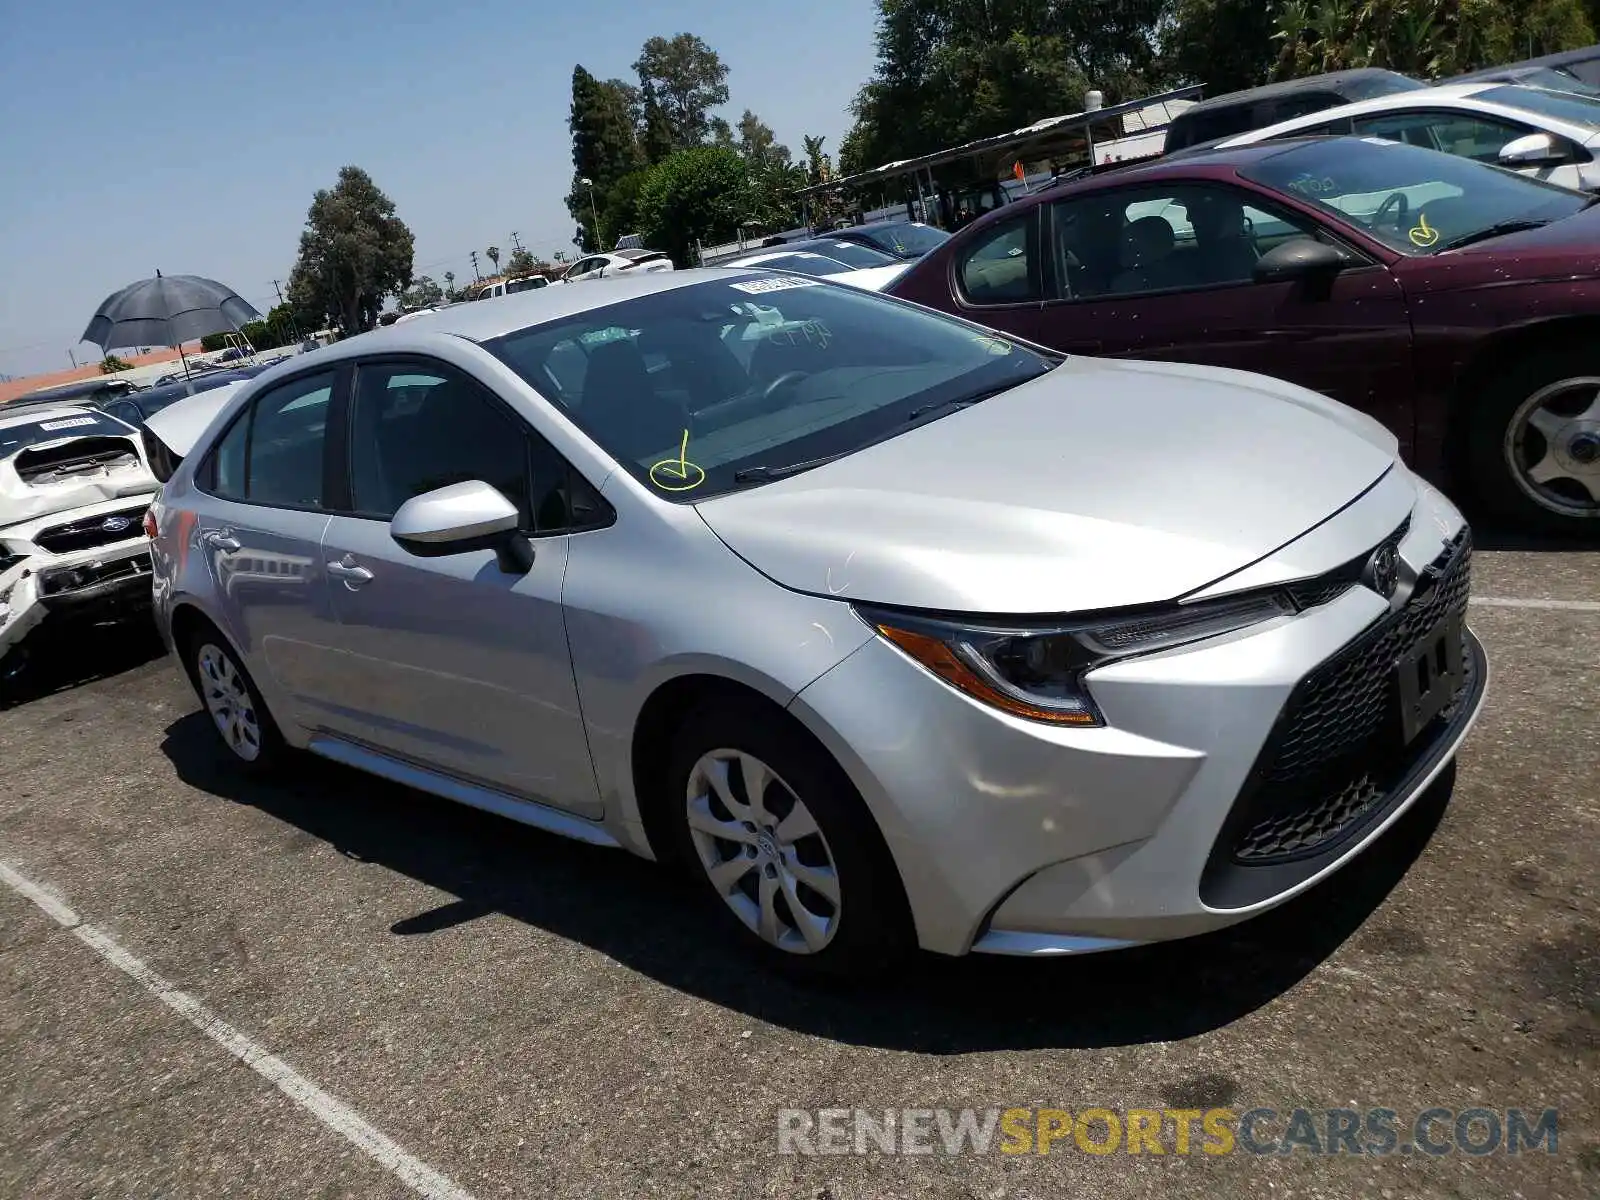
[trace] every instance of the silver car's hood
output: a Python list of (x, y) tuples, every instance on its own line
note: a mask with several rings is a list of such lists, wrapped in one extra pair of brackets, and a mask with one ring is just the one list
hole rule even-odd
[(999, 614), (1085, 611), (1172, 599), (1230, 575), (1300, 536), (1359, 496), (1395, 465), (1395, 439), (1373, 420), (1309, 391), (1250, 373), (1188, 366), (1073, 358), (1048, 376), (802, 475), (703, 502), (697, 509), (713, 531), (737, 554), (782, 585), (805, 592), (897, 606)]

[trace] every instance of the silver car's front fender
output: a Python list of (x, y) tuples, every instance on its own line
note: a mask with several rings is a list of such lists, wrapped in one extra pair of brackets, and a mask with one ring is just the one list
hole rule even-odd
[(623, 502), (621, 518), (610, 527), (573, 536), (563, 596), (574, 671), (607, 827), (626, 847), (651, 858), (633, 778), (633, 742), (642, 711), (659, 688), (694, 675), (741, 684), (782, 707), (873, 636), (846, 603), (793, 592), (776, 584), (733, 554), (689, 506)]

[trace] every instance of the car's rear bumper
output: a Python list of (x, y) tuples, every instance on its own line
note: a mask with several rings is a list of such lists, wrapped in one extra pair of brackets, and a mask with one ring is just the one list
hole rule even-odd
[[(1415, 512), (1400, 555), (1416, 575), (1446, 560), (1447, 539), (1459, 535), (1450, 581), (1423, 586), (1398, 610), (1359, 584), (1331, 600), (1238, 634), (1115, 664), (1091, 675), (1090, 688), (1108, 723), (1101, 729), (1061, 729), (1009, 717), (946, 686), (883, 639), (874, 639), (801, 693), (793, 707), (850, 772), (885, 836), (906, 890), (921, 945), (938, 952), (1077, 953), (1197, 934), (1226, 926), (1281, 904), (1337, 871), (1383, 833), (1449, 763), (1483, 704), (1488, 672), (1481, 647), (1463, 625), (1461, 681), (1450, 706), (1407, 743), (1389, 724), (1399, 713), (1392, 655), (1419, 643), (1445, 615), (1465, 616), (1471, 543), (1455, 511), (1433, 492)], [(1352, 741), (1339, 731), (1346, 727), (1372, 731)]]

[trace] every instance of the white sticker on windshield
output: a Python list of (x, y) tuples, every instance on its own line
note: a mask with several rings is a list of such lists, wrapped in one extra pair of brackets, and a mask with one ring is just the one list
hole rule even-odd
[(47, 431), (53, 431), (70, 428), (92, 426), (97, 425), (97, 418), (91, 417), (81, 417), (41, 423), (40, 428)]
[(781, 276), (772, 278), (731, 283), (730, 286), (747, 294), (757, 295), (803, 287), (822, 286), (816, 279), (799, 276)]

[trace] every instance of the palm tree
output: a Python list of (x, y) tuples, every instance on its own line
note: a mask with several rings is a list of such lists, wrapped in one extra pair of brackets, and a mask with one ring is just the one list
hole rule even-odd
[(452, 300), (456, 298), (456, 294), (454, 286), (455, 275), (453, 271), (446, 271), (444, 274), (446, 285), (445, 293), (446, 299)]
[(496, 246), (490, 246), (485, 250), (486, 255), (493, 265), (497, 275), (499, 269), (500, 249)]
[(1306, 37), (1313, 24), (1313, 10), (1310, 0), (1287, 0), (1279, 11), (1272, 39), (1282, 43), (1276, 73), (1281, 78), (1292, 78), (1309, 69), (1309, 55), (1305, 47)]
[(1315, 48), (1320, 58), (1320, 66), (1323, 71), (1337, 70), (1349, 65), (1352, 18), (1354, 14), (1350, 0), (1321, 0), (1313, 14), (1312, 27), (1316, 36)]
[(1388, 65), (1393, 69), (1417, 74), (1424, 78), (1437, 75), (1440, 65), (1440, 56), (1437, 51), (1436, 23), (1438, 18), (1438, 10), (1407, 6), (1396, 13), (1389, 32)]

